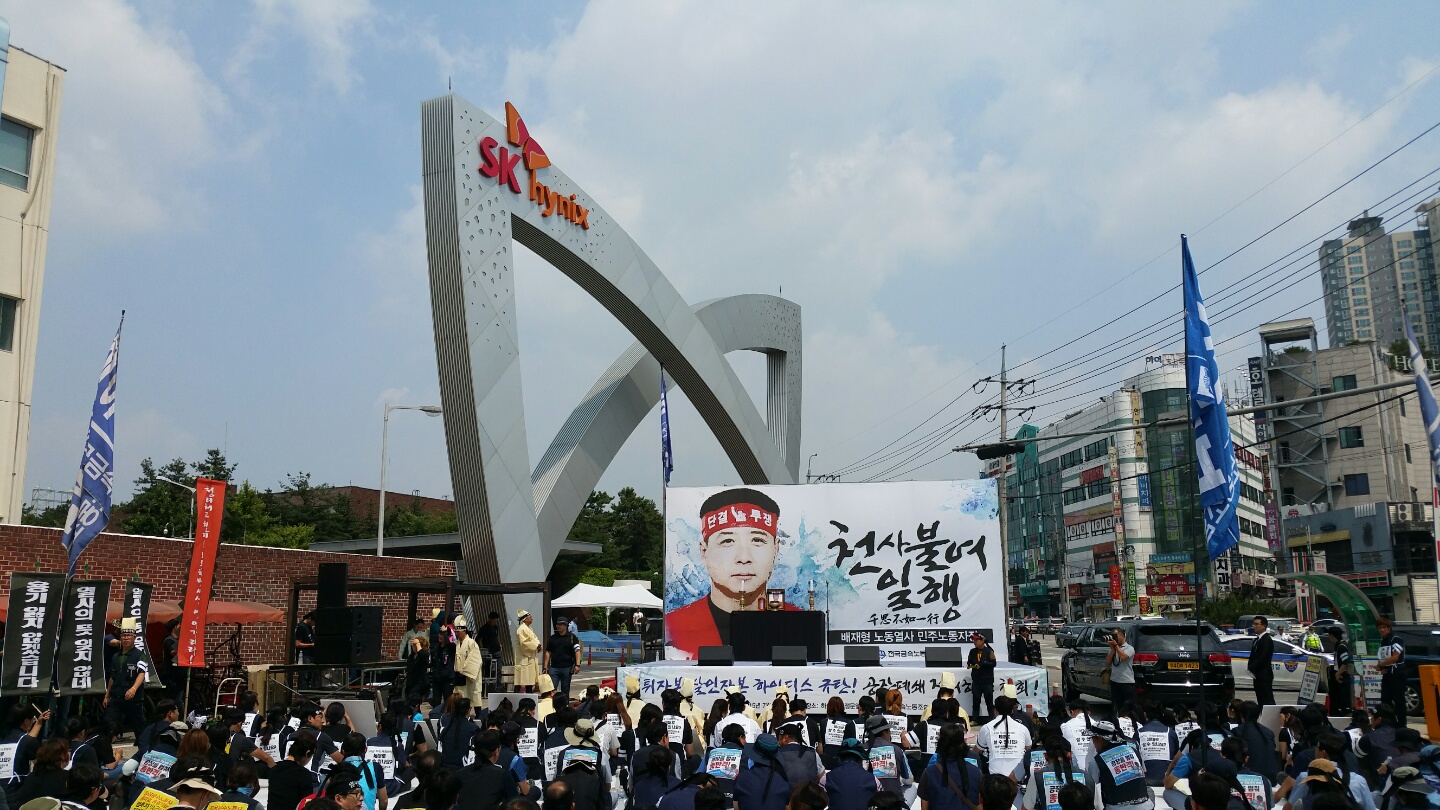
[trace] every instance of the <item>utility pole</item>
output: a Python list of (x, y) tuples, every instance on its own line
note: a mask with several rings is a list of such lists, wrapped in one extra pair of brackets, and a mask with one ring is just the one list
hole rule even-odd
[[(1002, 585), (1008, 617), (1011, 597), (1008, 570), (1009, 561), (1008, 550), (1008, 505), (1006, 497), (1006, 480), (1012, 451), (1002, 456), (997, 482), (997, 494), (1002, 564)], [(988, 405), (977, 407), (971, 414), (977, 418), (990, 412), (998, 412), (1001, 443), (1009, 442), (1008, 427), (1008, 391), (1013, 385), (1023, 393), (1027, 385), (1033, 387), (1035, 380), (1022, 378), (1012, 381), (1007, 378), (1006, 357), (1006, 346), (1002, 344), (1001, 353), (1001, 367), (998, 381), (1000, 386), (999, 402), (997, 406)], [(977, 389), (982, 384), (997, 381), (994, 377), (985, 377), (974, 383)], [(1035, 408), (1017, 408), (1024, 420)]]

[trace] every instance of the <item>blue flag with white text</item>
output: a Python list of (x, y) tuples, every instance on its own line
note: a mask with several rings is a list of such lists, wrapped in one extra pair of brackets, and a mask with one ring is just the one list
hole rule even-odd
[(1212, 561), (1239, 543), (1239, 526), (1237, 512), (1238, 472), (1223, 394), (1219, 386), (1219, 373), (1209, 324), (1187, 240), (1182, 235), (1182, 251), (1186, 360), (1190, 415), (1193, 426), (1200, 498), (1209, 557)]
[(1435, 484), (1440, 484), (1440, 411), (1428, 375), (1428, 367), (1406, 312), (1405, 317), (1405, 326), (1412, 366), (1416, 376), (1416, 386), (1422, 418), (1427, 432), (1432, 469), (1432, 478)]
[(120, 329), (118, 327), (100, 376), (85, 448), (65, 524), (61, 542), (67, 551), (69, 562), (68, 574), (73, 576), (79, 556), (107, 525), (110, 517), (113, 487), (115, 407)]
[(661, 401), (660, 406), (661, 426), (662, 460), (664, 483), (668, 487), (673, 469), (673, 455), (668, 417), (668, 402), (663, 370), (661, 376)]

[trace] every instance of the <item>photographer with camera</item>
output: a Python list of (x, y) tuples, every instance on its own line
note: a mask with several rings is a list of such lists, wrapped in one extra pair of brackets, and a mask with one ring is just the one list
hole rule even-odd
[(1110, 688), (1110, 696), (1113, 707), (1117, 710), (1126, 703), (1134, 700), (1136, 696), (1135, 679), (1132, 662), (1135, 651), (1127, 642), (1124, 628), (1114, 628), (1105, 633), (1104, 639), (1109, 648), (1105, 664)]

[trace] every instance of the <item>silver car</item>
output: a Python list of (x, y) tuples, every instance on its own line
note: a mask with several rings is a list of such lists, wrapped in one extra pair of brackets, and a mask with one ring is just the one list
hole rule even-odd
[[(1272, 635), (1274, 647), (1272, 659), (1274, 675), (1273, 689), (1281, 691), (1298, 691), (1301, 686), (1308, 657), (1302, 648), (1291, 642)], [(1231, 657), (1231, 664), (1237, 688), (1253, 688), (1253, 679), (1247, 668), (1250, 651), (1257, 637), (1251, 633), (1222, 636), (1222, 645)], [(1326, 661), (1326, 666), (1333, 666), (1333, 655), (1326, 653), (1313, 653)], [(1322, 675), (1318, 691), (1324, 692), (1326, 680)]]

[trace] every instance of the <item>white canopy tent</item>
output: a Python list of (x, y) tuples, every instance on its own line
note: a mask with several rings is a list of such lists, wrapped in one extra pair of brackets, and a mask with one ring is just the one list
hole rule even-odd
[(637, 585), (628, 585), (607, 587), (581, 583), (561, 597), (552, 600), (551, 608), (556, 609), (601, 607), (605, 609), (606, 621), (605, 628), (608, 632), (610, 611), (615, 608), (629, 608), (633, 607), (659, 609), (663, 608), (663, 601), (651, 593), (645, 587)]

